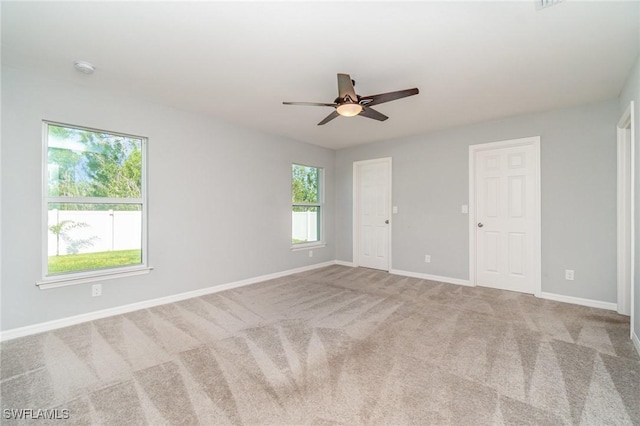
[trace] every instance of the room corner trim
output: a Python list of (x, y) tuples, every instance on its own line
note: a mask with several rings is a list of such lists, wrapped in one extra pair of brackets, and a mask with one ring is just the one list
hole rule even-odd
[(355, 266), (354, 262), (350, 262), (346, 261), (336, 260), (335, 263), (337, 265), (351, 267), (355, 267)]
[(59, 319), (12, 329), (0, 332), (0, 342), (27, 336), (99, 319), (130, 312), (137, 310), (144, 309), (223, 291), (245, 286), (298, 273), (333, 265), (337, 263), (336, 261), (329, 261), (316, 264), (246, 279), (196, 290), (129, 304)]
[(433, 275), (413, 272), (395, 269), (390, 269), (389, 273), (397, 275), (439, 282), (467, 286), (472, 286), (469, 280), (440, 276)]
[(617, 311), (617, 304), (615, 303), (601, 301), (557, 294), (553, 293), (545, 292), (541, 292), (535, 297), (556, 301), (568, 303), (590, 307), (604, 309), (608, 310)]
[(631, 339), (636, 350), (638, 354), (639, 356), (640, 354), (640, 339), (639, 339), (637, 334), (635, 333), (633, 333)]

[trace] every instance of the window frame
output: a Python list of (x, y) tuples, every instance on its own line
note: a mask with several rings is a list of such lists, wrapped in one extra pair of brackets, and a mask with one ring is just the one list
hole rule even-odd
[[(42, 175), (41, 216), (41, 280), (35, 284), (41, 289), (53, 288), (89, 282), (145, 274), (152, 270), (148, 263), (148, 209), (147, 186), (147, 137), (71, 124), (48, 120), (42, 120), (42, 147), (41, 170)], [(130, 265), (117, 266), (98, 269), (52, 274), (48, 273), (48, 235), (49, 231), (48, 216), (48, 209), (49, 203), (108, 204), (133, 204), (141, 206), (141, 263)], [(88, 197), (70, 197), (50, 196), (48, 192), (49, 184), (48, 161), (49, 135), (49, 126), (57, 126), (136, 139), (141, 141), (141, 198)]]
[(293, 222), (293, 207), (317, 207), (319, 216), (318, 223), (318, 240), (314, 241), (297, 243), (292, 243), (293, 235), (290, 235), (291, 245), (291, 250), (294, 251), (304, 250), (316, 247), (322, 247), (326, 246), (324, 238), (324, 167), (316, 166), (293, 162), (290, 169), (290, 192), (292, 191), (293, 185), (293, 167), (297, 166), (317, 169), (318, 173), (318, 203), (296, 203), (292, 200), (290, 209), (291, 219)]

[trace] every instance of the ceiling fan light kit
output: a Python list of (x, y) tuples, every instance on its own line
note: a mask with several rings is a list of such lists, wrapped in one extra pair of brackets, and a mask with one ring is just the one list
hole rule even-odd
[(358, 115), (380, 121), (384, 121), (389, 118), (381, 113), (371, 108), (371, 106), (418, 94), (419, 90), (415, 88), (392, 92), (384, 93), (376, 95), (362, 96), (357, 95), (354, 88), (355, 83), (351, 78), (349, 74), (341, 74), (337, 74), (339, 94), (333, 103), (297, 102), (282, 102), (286, 105), (321, 106), (333, 107), (335, 110), (321, 121), (318, 125), (323, 125), (339, 116), (350, 117)]
[(347, 117), (351, 117), (359, 114), (364, 109), (360, 104), (356, 103), (347, 103), (336, 106), (337, 113), (342, 116)]

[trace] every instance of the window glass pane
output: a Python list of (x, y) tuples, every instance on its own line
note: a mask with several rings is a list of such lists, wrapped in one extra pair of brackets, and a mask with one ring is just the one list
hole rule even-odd
[(94, 204), (48, 203), (48, 274), (57, 274), (133, 265), (142, 263), (142, 204)]
[(292, 243), (295, 244), (319, 241), (320, 229), (320, 207), (300, 206), (292, 206)]
[(132, 198), (141, 198), (142, 172), (142, 140), (118, 135), (66, 127), (50, 124), (48, 128), (47, 146), (48, 150), (48, 164), (47, 171), (49, 196)]
[(292, 203), (319, 203), (319, 168), (303, 166), (294, 164), (292, 167)]

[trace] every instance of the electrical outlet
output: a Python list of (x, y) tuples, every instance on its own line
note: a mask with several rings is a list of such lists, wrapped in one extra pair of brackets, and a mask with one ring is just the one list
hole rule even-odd
[(92, 297), (94, 297), (101, 296), (102, 292), (102, 288), (101, 284), (96, 284), (92, 285)]
[(425, 255), (425, 260), (424, 258), (425, 263), (430, 263), (431, 261), (431, 256), (429, 255)]
[(568, 280), (574, 280), (574, 270), (565, 270), (565, 279)]
[(310, 258), (313, 257), (313, 250), (309, 250), (309, 256)]

